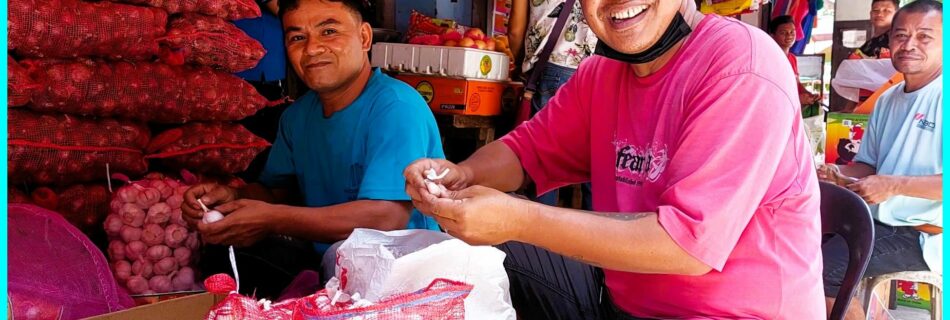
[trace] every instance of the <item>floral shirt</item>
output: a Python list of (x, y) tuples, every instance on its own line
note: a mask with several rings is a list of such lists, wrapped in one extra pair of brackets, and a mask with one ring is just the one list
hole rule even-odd
[[(561, 36), (557, 38), (557, 43), (552, 52), (549, 61), (554, 64), (575, 69), (580, 65), (581, 61), (592, 54), (598, 40), (594, 34), (589, 28), (581, 10), (580, 1), (576, 1), (572, 13), (564, 27)], [(530, 4), (530, 18), (525, 43), (525, 51), (526, 57), (521, 70), (530, 70), (538, 59), (538, 55), (546, 43), (548, 36), (557, 20), (564, 5), (564, 0), (528, 0)]]

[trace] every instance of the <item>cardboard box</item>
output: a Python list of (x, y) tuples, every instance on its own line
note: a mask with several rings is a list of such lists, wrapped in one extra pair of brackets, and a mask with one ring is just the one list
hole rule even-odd
[(429, 105), (434, 113), (447, 114), (492, 116), (501, 114), (503, 98), (510, 100), (517, 99), (518, 84), (506, 82), (463, 79), (405, 74), (396, 74), (396, 78), (407, 83), (418, 91)]
[(214, 305), (224, 299), (224, 296), (207, 293), (202, 293), (164, 301), (107, 314), (89, 318), (85, 320), (154, 320), (177, 319), (185, 320), (196, 319), (203, 319)]
[(863, 114), (839, 113), (827, 113), (827, 128), (825, 152), (825, 162), (836, 164), (850, 164), (859, 151), (861, 141), (865, 131), (868, 127), (868, 123), (869, 115)]
[(503, 53), (469, 48), (390, 43), (375, 43), (372, 48), (371, 62), (373, 67), (378, 67), (384, 70), (397, 72), (460, 78), (505, 81), (509, 78), (509, 57)]
[(194, 291), (182, 291), (166, 293), (156, 294), (135, 295), (131, 295), (137, 306), (152, 304), (168, 300), (170, 300), (202, 293), (206, 292), (202, 290), (196, 290)]

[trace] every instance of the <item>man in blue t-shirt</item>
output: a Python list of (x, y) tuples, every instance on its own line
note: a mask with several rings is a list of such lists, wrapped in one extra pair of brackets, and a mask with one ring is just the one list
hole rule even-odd
[[(277, 136), (259, 181), (239, 189), (213, 184), (198, 184), (186, 192), (182, 210), (207, 243), (240, 247), (259, 246), (277, 234), (313, 241), (320, 252), (330, 244), (344, 239), (356, 228), (391, 230), (410, 228), (438, 229), (435, 221), (414, 211), (406, 193), (402, 169), (416, 159), (430, 157), (444, 158), (438, 130), (433, 116), (422, 97), (411, 87), (370, 67), (368, 55), (372, 39), (371, 26), (360, 18), (360, 2), (349, 0), (280, 0), (280, 14), (283, 24), (288, 58), (294, 70), (311, 90), (288, 108), (281, 118)], [(271, 275), (253, 272), (241, 275), (242, 282), (255, 284), (241, 287), (249, 294), (256, 285), (283, 288), (265, 279)], [(226, 215), (222, 220), (211, 223), (200, 222), (203, 214), (197, 199)], [(255, 258), (271, 264), (281, 264), (287, 255), (261, 254)], [(295, 275), (276, 265), (273, 270)], [(238, 257), (238, 267), (242, 267), (242, 258)], [(258, 297), (269, 296), (258, 291)], [(300, 206), (290, 205), (295, 199)]]

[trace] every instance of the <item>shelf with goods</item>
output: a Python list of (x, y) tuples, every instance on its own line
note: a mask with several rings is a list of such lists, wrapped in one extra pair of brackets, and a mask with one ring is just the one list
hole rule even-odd
[[(190, 229), (181, 217), (182, 192), (190, 185), (207, 180), (236, 185), (242, 182), (232, 176), (245, 170), (255, 156), (270, 144), (235, 122), (285, 101), (267, 101), (251, 84), (232, 74), (254, 67), (265, 53), (262, 45), (233, 25), (232, 20), (261, 16), (256, 1), (188, 0), (89, 2), (77, 0), (24, 0), (10, 4), (8, 20), (9, 29), (8, 90), (13, 98), (8, 101), (8, 139), (9, 203), (33, 204), (59, 214), (85, 234), (99, 250), (88, 248), (88, 255), (104, 254), (109, 262), (107, 270), (128, 293), (141, 297), (199, 289), (193, 252), (199, 248), (198, 232)], [(30, 295), (26, 292), (10, 291), (11, 295)]]

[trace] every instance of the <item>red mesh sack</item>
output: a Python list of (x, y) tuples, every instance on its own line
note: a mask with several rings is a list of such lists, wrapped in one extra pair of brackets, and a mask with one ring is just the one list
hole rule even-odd
[(447, 19), (441, 19), (433, 18), (414, 10), (412, 10), (410, 14), (410, 18), (407, 35), (406, 35), (407, 39), (422, 35), (441, 35), (446, 32), (446, 29), (454, 29), (460, 33), (464, 33), (464, 29), (459, 26), (455, 21)]
[(142, 151), (148, 143), (149, 135), (148, 128), (143, 125), (131, 122), (108, 119), (93, 120), (59, 114), (40, 114), (24, 110), (9, 110), (8, 145), (8, 160), (9, 180), (18, 183), (30, 183), (42, 185), (68, 185), (76, 183), (105, 179), (107, 172), (107, 164), (112, 172), (120, 172), (128, 174), (142, 174), (148, 169)]
[(244, 296), (237, 293), (235, 280), (228, 274), (216, 274), (207, 278), (204, 282), (206, 289), (211, 293), (221, 295), (227, 295), (224, 299), (211, 308), (205, 319), (209, 320), (230, 319), (257, 319), (280, 320), (291, 320), (298, 299), (288, 299), (275, 303), (261, 301), (261, 303), (250, 297)]
[(333, 297), (329, 296), (326, 289), (320, 291), (314, 295), (299, 299), (293, 315), (293, 320), (348, 319), (407, 320), (417, 319), (438, 320), (465, 319), (464, 300), (472, 290), (472, 285), (445, 279), (435, 279), (427, 288), (418, 291), (389, 297), (375, 304), (367, 306), (354, 306), (353, 301), (333, 304)]
[(91, 238), (100, 238), (93, 236), (101, 234), (101, 224), (108, 213), (111, 197), (106, 186), (99, 184), (78, 184), (69, 187), (53, 189), (46, 187), (37, 188), (32, 191), (27, 202), (61, 214), (64, 218)]
[(38, 85), (31, 79), (26, 69), (17, 63), (12, 57), (8, 57), (8, 106), (21, 106), (30, 102), (33, 91), (37, 89)]
[(155, 38), (164, 34), (168, 16), (164, 10), (105, 2), (93, 3), (75, 0), (18, 0), (9, 2), (8, 26), (9, 30), (8, 46), (21, 56), (48, 58), (69, 58), (85, 56), (106, 57), (116, 59), (143, 59), (157, 55), (159, 47)]
[(155, 137), (146, 149), (147, 153), (146, 159), (160, 159), (163, 165), (176, 169), (188, 169), (199, 173), (222, 174), (232, 174), (244, 171), (257, 155), (270, 145), (266, 140), (256, 136), (239, 124), (227, 123), (190, 123), (181, 127), (165, 131)]
[(105, 117), (119, 117), (157, 123), (183, 123), (193, 121), (222, 121), (239, 120), (254, 114), (263, 107), (280, 103), (270, 103), (247, 82), (229, 73), (205, 67), (179, 67), (156, 63), (107, 62), (90, 60), (74, 61), (41, 60), (25, 62), (33, 79), (42, 84), (42, 89), (37, 91), (30, 107), (35, 110)]
[(122, 310), (135, 305), (129, 295), (119, 288), (109, 272), (109, 266), (103, 254), (78, 230), (57, 214), (33, 205), (9, 204), (8, 209), (8, 302), (12, 319), (79, 319)]
[(8, 185), (8, 203), (19, 203), (28, 204), (32, 203), (29, 195), (17, 188)]
[(189, 229), (188, 225), (182, 216), (181, 207), (184, 192), (188, 189), (188, 184), (159, 174), (148, 174), (145, 179), (130, 183), (116, 190), (109, 204), (109, 214), (102, 225), (109, 240), (107, 248), (110, 263), (116, 280), (132, 294), (147, 294), (190, 291), (199, 288), (195, 282), (195, 265), (199, 244), (197, 232)]
[(167, 35), (160, 40), (162, 47), (161, 59), (168, 64), (179, 65), (185, 63), (208, 66), (234, 73), (254, 68), (266, 53), (262, 45), (231, 23), (221, 18), (194, 14), (187, 14), (171, 20)]
[(109, 0), (111, 1), (150, 6), (155, 7), (162, 8), (172, 14), (181, 13), (197, 13), (205, 15), (218, 17), (230, 20), (238, 20), (250, 18), (256, 18), (261, 16), (261, 12), (260, 8), (254, 0)]

